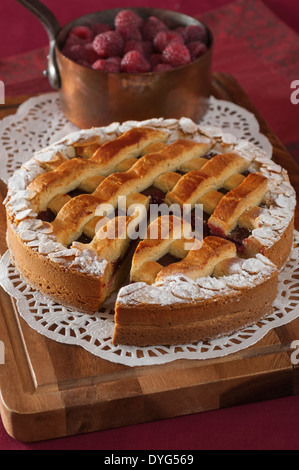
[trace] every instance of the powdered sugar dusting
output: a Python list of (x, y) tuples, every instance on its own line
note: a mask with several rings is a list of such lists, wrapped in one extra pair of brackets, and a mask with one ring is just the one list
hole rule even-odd
[(265, 279), (273, 275), (277, 271), (276, 267), (266, 258), (261, 255), (256, 259), (250, 259), (246, 260), (242, 263), (238, 273), (234, 272), (219, 279), (212, 277), (200, 278), (195, 281), (193, 281), (187, 277), (179, 275), (177, 276), (172, 275), (163, 281), (158, 282), (151, 286), (144, 283), (136, 283), (136, 290), (133, 283), (120, 289), (117, 299), (117, 303), (126, 305), (141, 304), (145, 303), (164, 306), (190, 302), (204, 301), (208, 299), (215, 299), (222, 295), (225, 296), (233, 295), (235, 291), (246, 289), (249, 287), (253, 287), (265, 281)]
[(99, 258), (97, 254), (90, 250), (86, 250), (77, 254), (72, 262), (71, 261), (70, 267), (82, 272), (92, 275), (101, 277), (104, 273), (108, 263), (106, 260)]

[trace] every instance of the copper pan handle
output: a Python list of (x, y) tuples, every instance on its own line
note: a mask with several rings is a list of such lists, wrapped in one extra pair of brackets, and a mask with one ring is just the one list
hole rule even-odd
[(56, 35), (60, 29), (60, 25), (58, 21), (52, 12), (42, 3), (38, 0), (15, 0), (36, 16), (38, 20), (42, 23), (48, 35), (49, 39), (48, 69), (43, 73), (48, 77), (50, 85), (55, 89), (59, 89), (61, 85), (60, 75), (58, 69), (56, 62), (55, 46), (56, 40)]

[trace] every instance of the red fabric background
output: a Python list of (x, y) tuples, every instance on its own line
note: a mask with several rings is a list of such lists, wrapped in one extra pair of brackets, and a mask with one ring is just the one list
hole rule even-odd
[[(230, 4), (234, 0), (202, 0), (198, 1), (194, 0), (151, 0), (149, 3), (144, 0), (83, 0), (43, 0), (43, 3), (51, 9), (56, 16), (62, 26), (63, 25), (80, 16), (96, 11), (112, 8), (127, 6), (147, 6), (165, 8), (180, 11), (186, 14), (194, 15), (226, 5)], [(9, 0), (1, 0), (0, 5), (0, 20), (1, 24), (0, 33), (0, 58), (6, 57), (37, 48), (47, 44), (47, 35), (34, 17), (15, 1)], [(285, 22), (299, 33), (299, 2), (296, 0), (264, 0), (264, 3)]]
[[(172, 2), (152, 0), (150, 6), (174, 9), (194, 16), (200, 14), (202, 19), (212, 28), (215, 38), (214, 70), (232, 73), (239, 81), (254, 103), (295, 158), (299, 158), (299, 107), (290, 103), (291, 85), (292, 80), (299, 80), (299, 2), (291, 0), (235, 0), (202, 0), (198, 2), (188, 0)], [(9, 437), (0, 423), (0, 449), (102, 449), (107, 450), (160, 449), (164, 450), (207, 449), (299, 449), (299, 396), (281, 399), (162, 421), (68, 438), (32, 444), (19, 443)], [(9, 0), (1, 0), (0, 9), (0, 77), (6, 85), (7, 96), (47, 91), (50, 87), (41, 74), (45, 66), (47, 50), (47, 36), (38, 21), (18, 4)], [(58, 0), (44, 0), (63, 25), (77, 16), (101, 9), (126, 6), (142, 6), (143, 2), (119, 0), (101, 1), (100, 8), (98, 0), (75, 0), (69, 2)]]

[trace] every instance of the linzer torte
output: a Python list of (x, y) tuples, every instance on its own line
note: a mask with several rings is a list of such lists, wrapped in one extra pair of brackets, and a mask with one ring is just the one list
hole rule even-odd
[(97, 312), (112, 295), (116, 295), (114, 343), (142, 346), (157, 344), (182, 344), (207, 340), (232, 333), (272, 313), (278, 286), (278, 273), (287, 261), (292, 248), (296, 199), (286, 171), (276, 164), (257, 146), (209, 126), (199, 126), (186, 117), (179, 120), (162, 118), (139, 122), (114, 123), (107, 127), (79, 131), (36, 153), (9, 181), (6, 202), (8, 228), (7, 239), (12, 259), (25, 281), (58, 303), (91, 314)]

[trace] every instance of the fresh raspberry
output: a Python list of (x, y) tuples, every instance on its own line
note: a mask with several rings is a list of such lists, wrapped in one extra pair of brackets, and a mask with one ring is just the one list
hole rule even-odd
[(122, 38), (117, 31), (107, 31), (96, 36), (93, 41), (93, 48), (102, 58), (114, 56), (121, 55), (123, 50), (124, 42)]
[(191, 60), (190, 52), (186, 46), (175, 41), (172, 41), (164, 50), (162, 54), (164, 58), (165, 63), (167, 63), (175, 67), (181, 66), (186, 64), (190, 62)]
[(122, 59), (121, 64), (121, 70), (122, 72), (131, 73), (142, 73), (149, 72), (151, 69), (151, 65), (144, 56), (144, 55), (139, 52), (140, 51), (133, 50), (126, 53)]
[(146, 57), (150, 56), (152, 52), (152, 44), (148, 41), (144, 41), (130, 40), (125, 43), (123, 53), (124, 55), (128, 52), (132, 50), (136, 50), (138, 51)]
[(180, 34), (181, 35), (183, 34), (181, 33), (185, 30), (185, 26), (179, 26), (175, 28), (174, 31)]
[(194, 41), (189, 43), (188, 43), (187, 47), (188, 47), (191, 57), (191, 60), (194, 60), (199, 57), (203, 55), (207, 50), (207, 46), (203, 43), (198, 41)]
[(182, 32), (182, 36), (186, 44), (190, 42), (199, 41), (205, 43), (207, 42), (207, 33), (204, 27), (200, 25), (189, 25), (185, 27), (185, 28)]
[(86, 60), (91, 64), (93, 63), (100, 58), (98, 54), (96, 52), (93, 47), (93, 43), (91, 42), (92, 43), (88, 43), (84, 46), (86, 53)]
[(171, 70), (174, 68), (169, 64), (159, 63), (153, 68), (153, 72), (159, 72)]
[(172, 40), (176, 40), (182, 44), (185, 42), (180, 34), (173, 31), (160, 31), (155, 37), (153, 41), (153, 44), (157, 51), (162, 52), (166, 47)]
[(92, 43), (88, 43), (88, 44), (81, 45), (83, 44), (78, 44), (74, 45), (67, 49), (68, 50), (63, 51), (66, 56), (77, 63), (81, 63), (81, 65), (85, 65), (82, 63), (85, 62), (90, 65), (98, 59), (99, 59), (99, 55), (95, 52), (92, 46)]
[(87, 61), (87, 54), (84, 45), (80, 44), (78, 44), (71, 46), (69, 49), (64, 52), (67, 57), (76, 62), (81, 61)]
[(67, 57), (68, 55), (68, 53), (72, 46), (76, 45), (80, 45), (85, 44), (85, 41), (84, 41), (77, 36), (75, 35), (69, 35), (66, 40), (64, 46), (63, 45), (62, 51)]
[(114, 28), (110, 25), (105, 23), (97, 23), (92, 25), (92, 30), (95, 36), (102, 33), (109, 31), (110, 31)]
[(76, 61), (76, 64), (81, 65), (85, 67), (90, 68), (91, 66), (92, 65), (88, 62), (84, 60), (80, 59)]
[(142, 41), (143, 48), (145, 56), (148, 56), (153, 53), (153, 45), (151, 41), (145, 40), (146, 41)]
[(92, 64), (92, 68), (95, 70), (98, 70), (106, 72), (119, 73), (120, 70), (119, 65), (118, 65), (114, 62), (113, 62), (108, 59), (100, 59), (98, 60)]
[(116, 29), (125, 27), (126, 28), (136, 29), (140, 29), (143, 23), (143, 19), (141, 17), (131, 10), (122, 10), (116, 15), (115, 20), (115, 27)]
[(146, 41), (147, 40), (153, 41), (155, 36), (161, 31), (168, 31), (168, 28), (165, 23), (154, 16), (151, 16), (145, 20), (142, 30), (143, 37)]
[(141, 41), (142, 40), (142, 36), (140, 31), (138, 28), (134, 28), (127, 26), (118, 26), (116, 30), (122, 37), (124, 41), (133, 40)]
[(130, 40), (125, 43), (123, 53), (124, 55), (128, 52), (132, 50), (136, 50), (140, 52), (142, 54), (144, 54), (144, 50), (143, 43), (142, 41), (134, 40)]
[(89, 42), (93, 39), (94, 35), (94, 34), (90, 28), (86, 26), (77, 26), (73, 28), (70, 33), (71, 37), (73, 35), (78, 37), (84, 41)]
[(154, 53), (150, 55), (150, 59), (149, 59), (152, 66), (154, 68), (157, 64), (165, 62), (162, 54), (158, 53)]
[(120, 67), (121, 61), (121, 57), (117, 56), (113, 56), (115, 57), (110, 57), (106, 59), (109, 62), (111, 62), (117, 65), (119, 69)]

